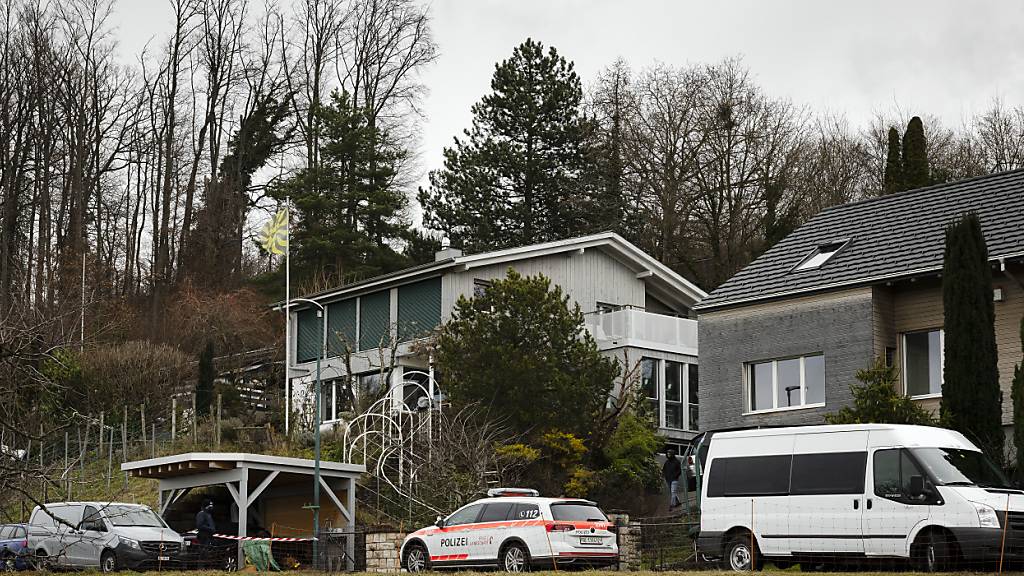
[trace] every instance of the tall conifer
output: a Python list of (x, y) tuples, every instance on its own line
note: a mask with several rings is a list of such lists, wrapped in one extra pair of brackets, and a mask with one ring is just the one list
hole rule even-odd
[(944, 380), (942, 386), (941, 416), (944, 424), (963, 433), (977, 444), (993, 459), (1003, 462), (1004, 435), (1002, 429), (1002, 394), (999, 383), (994, 322), (994, 310), (991, 269), (988, 262), (988, 254), (979, 219), (972, 212), (947, 226), (942, 282), (945, 338)]

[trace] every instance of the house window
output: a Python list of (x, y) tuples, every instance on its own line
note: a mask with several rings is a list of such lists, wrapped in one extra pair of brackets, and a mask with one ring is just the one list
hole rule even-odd
[[(641, 363), (643, 393), (648, 402), (652, 415), (652, 421), (657, 427), (681, 430), (690, 430), (694, 431), (698, 429), (698, 389), (697, 366), (693, 364), (650, 358), (642, 358)], [(660, 378), (664, 369), (663, 386)]]
[(795, 267), (794, 271), (799, 271), (815, 269), (819, 268), (831, 259), (846, 243), (846, 241), (823, 244), (818, 246)]
[(481, 279), (474, 279), (473, 284), (473, 297), (476, 298), (482, 297), (489, 286), (490, 288), (491, 282), (490, 281)]
[(752, 412), (824, 405), (824, 360), (821, 354), (796, 357), (745, 364), (747, 404), (747, 411)]
[(652, 413), (652, 420), (655, 425), (660, 425), (659, 384), (659, 372), (660, 364), (659, 360), (652, 358), (641, 358), (641, 388), (644, 396), (647, 400)]
[(906, 393), (912, 397), (923, 397), (940, 395), (942, 390), (944, 353), (944, 333), (942, 329), (907, 333), (903, 335), (903, 371)]
[(685, 365), (677, 362), (666, 361), (665, 376), (665, 420), (663, 424), (665, 428), (683, 429), (685, 424), (684, 420), (683, 403), (684, 373)]

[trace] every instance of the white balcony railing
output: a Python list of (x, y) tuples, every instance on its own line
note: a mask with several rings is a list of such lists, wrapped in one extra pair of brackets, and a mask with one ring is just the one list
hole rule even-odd
[(648, 312), (633, 308), (622, 308), (615, 311), (586, 314), (586, 326), (602, 349), (626, 346), (631, 346), (672, 351), (684, 354), (696, 355), (698, 347), (697, 322), (690, 319)]

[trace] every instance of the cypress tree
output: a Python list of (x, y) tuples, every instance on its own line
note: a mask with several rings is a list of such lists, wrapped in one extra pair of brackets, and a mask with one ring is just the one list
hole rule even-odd
[(214, 363), (214, 347), (212, 341), (208, 341), (200, 354), (198, 364), (198, 371), (196, 389), (196, 399), (197, 409), (200, 414), (208, 414), (212, 405), (213, 400), (214, 382), (216, 377), (216, 373)]
[(903, 136), (902, 151), (902, 190), (918, 188), (930, 185), (929, 170), (924, 129), (920, 117), (916, 116), (910, 120)]
[[(1014, 377), (1012, 389), (1014, 433), (1013, 439), (1017, 462), (1016, 470), (1018, 479), (1024, 479), (1024, 469), (1019, 462), (1024, 455), (1024, 357), (1021, 362), (1015, 366)], [(1024, 318), (1021, 318), (1020, 333), (1022, 352), (1024, 354)]]
[(890, 127), (888, 134), (887, 156), (884, 174), (884, 185), (883, 194), (890, 194), (902, 190), (902, 168), (901, 145), (900, 135), (898, 131), (895, 127)]
[(945, 358), (942, 391), (941, 415), (944, 425), (959, 431), (972, 440), (997, 462), (1003, 462), (1004, 435), (1002, 429), (1002, 393), (1000, 389), (995, 338), (992, 278), (986, 247), (979, 219), (972, 212), (947, 226), (942, 284), (945, 321)]

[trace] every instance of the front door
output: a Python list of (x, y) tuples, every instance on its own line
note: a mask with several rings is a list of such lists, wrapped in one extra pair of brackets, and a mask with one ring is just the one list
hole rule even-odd
[(100, 564), (100, 558), (107, 535), (104, 522), (96, 508), (92, 506), (85, 506), (82, 518), (75, 532), (75, 536), (69, 544), (69, 555), (76, 566), (83, 567), (98, 568)]
[(860, 431), (799, 435), (795, 438), (789, 501), (789, 522), (790, 548), (795, 553), (858, 555), (864, 553), (861, 521), (864, 503), (867, 434)]
[(927, 521), (930, 515), (930, 503), (910, 496), (910, 479), (914, 476), (923, 476), (923, 472), (907, 449), (895, 448), (882, 448), (874, 451), (871, 458), (869, 473), (870, 485), (865, 496), (866, 504), (863, 519), (865, 542), (865, 551), (868, 555), (883, 556), (907, 556), (909, 552), (908, 537), (918, 525)]

